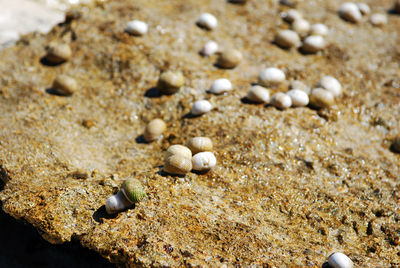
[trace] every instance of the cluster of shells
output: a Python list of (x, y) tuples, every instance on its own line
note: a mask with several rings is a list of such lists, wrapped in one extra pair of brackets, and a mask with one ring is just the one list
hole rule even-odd
[[(339, 16), (343, 19), (349, 22), (354, 23), (360, 23), (363, 19), (363, 17), (370, 16), (368, 15), (372, 12), (369, 6), (365, 3), (361, 3), (345, 2), (340, 7), (338, 11)], [(374, 26), (379, 27), (385, 25), (387, 22), (387, 17), (385, 14), (379, 13), (373, 13), (369, 18), (369, 22)], [(396, 2), (395, 7), (396, 9), (397, 4)]]

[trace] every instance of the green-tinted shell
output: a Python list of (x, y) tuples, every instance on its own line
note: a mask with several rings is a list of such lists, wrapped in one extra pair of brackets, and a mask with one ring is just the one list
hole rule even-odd
[(146, 192), (140, 181), (134, 178), (130, 178), (126, 180), (123, 183), (121, 188), (125, 196), (130, 202), (134, 203), (139, 202), (145, 198), (146, 196)]

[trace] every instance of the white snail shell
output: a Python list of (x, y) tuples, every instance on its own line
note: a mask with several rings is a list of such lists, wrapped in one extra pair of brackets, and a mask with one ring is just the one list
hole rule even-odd
[(206, 113), (212, 110), (212, 106), (209, 101), (205, 100), (199, 100), (194, 103), (191, 110), (191, 114), (194, 115), (201, 115)]
[(135, 20), (128, 22), (127, 27), (126, 25), (125, 31), (131, 34), (139, 36), (146, 34), (148, 30), (148, 26), (145, 22), (138, 20)]
[(217, 94), (221, 94), (228, 91), (232, 90), (232, 84), (228, 79), (222, 78), (220, 79), (218, 79), (213, 82), (209, 90), (210, 93)]
[(200, 171), (206, 171), (212, 169), (216, 164), (216, 159), (213, 153), (211, 152), (202, 152), (195, 154), (192, 158), (192, 166), (193, 170)]

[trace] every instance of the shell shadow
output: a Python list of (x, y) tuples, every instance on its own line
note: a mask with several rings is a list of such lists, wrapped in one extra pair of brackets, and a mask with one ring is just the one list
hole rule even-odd
[(191, 174), (192, 173), (199, 175), (203, 175), (209, 172), (211, 170), (196, 171), (198, 170), (191, 170)]
[(136, 143), (141, 144), (146, 144), (150, 143), (146, 141), (143, 134), (139, 135), (139, 136), (135, 138)]
[(194, 115), (190, 112), (189, 112), (182, 116), (182, 119), (189, 119), (194, 118), (201, 117), (201, 115)]
[(53, 95), (65, 97), (70, 97), (71, 95), (60, 94), (58, 91), (52, 88), (48, 88), (44, 91), (46, 91), (46, 93)]
[(261, 103), (256, 102), (251, 100), (246, 97), (242, 97), (241, 100), (242, 103), (245, 104), (251, 104), (256, 105)]
[(94, 212), (92, 216), (95, 221), (99, 223), (103, 223), (103, 219), (113, 219), (117, 217), (118, 215), (118, 213), (117, 213), (110, 215), (106, 212), (106, 210), (105, 205), (103, 205)]
[(159, 170), (155, 173), (157, 174), (164, 177), (178, 177), (182, 178), (186, 176), (187, 175), (174, 174), (168, 173), (163, 170), (163, 167), (165, 166), (158, 166)]
[(163, 95), (159, 90), (157, 87), (153, 87), (146, 90), (146, 91), (144, 95), (145, 97), (150, 98), (159, 98)]
[(324, 262), (321, 267), (322, 268), (332, 268), (329, 264), (328, 262)]
[(400, 154), (400, 152), (395, 149), (395, 145), (393, 144), (392, 143), (389, 149), (392, 153), (399, 154)]
[(47, 57), (46, 56), (42, 56), (44, 57), (41, 57), (40, 62), (42, 65), (47, 66), (53, 67), (61, 65), (66, 62), (64, 61), (56, 63), (48, 61)]
[(387, 11), (388, 14), (393, 15), (400, 15), (400, 13), (395, 11), (395, 9), (393, 8), (389, 9)]

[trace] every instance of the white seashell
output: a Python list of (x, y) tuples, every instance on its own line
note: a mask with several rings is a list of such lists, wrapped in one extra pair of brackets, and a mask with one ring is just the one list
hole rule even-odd
[(368, 15), (370, 12), (370, 7), (365, 3), (358, 3), (356, 4), (360, 11), (362, 15)]
[(131, 206), (132, 204), (133, 203), (129, 201), (121, 190), (119, 191), (113, 195), (108, 198), (105, 205), (106, 211), (109, 214), (113, 214), (121, 211)]
[(292, 106), (292, 101), (290, 97), (286, 94), (281, 92), (279, 92), (272, 96), (271, 100), (271, 104), (280, 109), (286, 109)]
[(301, 37), (307, 36), (310, 31), (311, 27), (309, 22), (307, 20), (303, 19), (298, 19), (294, 21), (291, 26), (292, 30), (298, 33)]
[(328, 27), (326, 25), (319, 23), (318, 23), (311, 26), (311, 35), (317, 35), (322, 36), (324, 37), (328, 35), (329, 31)]
[(213, 148), (213, 144), (210, 138), (206, 137), (195, 137), (191, 139), (190, 139), (188, 143), (188, 146), (194, 155), (200, 152), (211, 151)]
[(189, 159), (193, 158), (192, 157), (192, 151), (187, 147), (183, 145), (177, 144), (173, 145), (171, 145), (167, 150), (165, 154), (164, 159), (166, 159), (171, 156), (174, 155), (179, 155)]
[(307, 93), (308, 94), (310, 94), (311, 90), (310, 87), (309, 87), (301, 81), (297, 80), (293, 80), (290, 82), (289, 89), (298, 89), (303, 91)]
[(200, 52), (201, 55), (206, 56), (210, 56), (218, 52), (219, 47), (217, 43), (213, 41), (208, 41), (203, 47), (201, 51)]
[(209, 90), (210, 93), (217, 94), (221, 94), (228, 91), (232, 90), (232, 84), (228, 79), (222, 78), (220, 79), (218, 79), (213, 82)]
[(341, 95), (342, 93), (342, 87), (339, 81), (335, 78), (331, 76), (325, 76), (321, 78), (321, 80), (317, 83), (317, 87), (319, 87), (323, 88), (328, 91), (331, 92), (334, 97), (337, 97)]
[(350, 2), (346, 2), (341, 5), (338, 12), (340, 17), (343, 18), (343, 19), (353, 23), (357, 23), (362, 19), (362, 15), (359, 8), (356, 4)]
[(274, 40), (277, 45), (283, 48), (299, 47), (301, 43), (300, 37), (298, 33), (294, 31), (290, 30), (283, 30), (279, 32), (276, 35)]
[(192, 158), (192, 169), (195, 170), (200, 171), (204, 171), (212, 169), (216, 164), (216, 159), (213, 153), (211, 152), (202, 152), (195, 154)]
[(307, 106), (309, 102), (309, 98), (307, 94), (303, 91), (299, 89), (293, 89), (285, 93), (291, 98), (292, 102), (292, 106), (297, 107), (302, 107)]
[(351, 268), (353, 267), (353, 263), (351, 259), (349, 257), (342, 253), (335, 253), (329, 256), (328, 263), (332, 268)]
[(126, 25), (125, 31), (131, 34), (139, 36), (146, 34), (148, 30), (148, 26), (145, 22), (138, 20), (135, 20), (128, 22), (127, 27)]
[(191, 110), (191, 114), (194, 115), (201, 115), (206, 113), (212, 110), (212, 106), (209, 101), (205, 100), (199, 100), (194, 103)]
[(328, 107), (334, 104), (334, 97), (332, 93), (322, 88), (316, 88), (314, 89), (313, 89), (310, 95), (310, 104), (315, 107), (320, 108)]
[(211, 30), (217, 27), (218, 23), (216, 17), (209, 13), (202, 13), (197, 22), (198, 25), (205, 28), (209, 30)]
[(149, 142), (159, 139), (164, 131), (166, 130), (166, 124), (162, 119), (158, 119), (158, 118), (151, 121), (147, 124), (143, 134), (146, 141)]
[(316, 53), (319, 51), (324, 49), (326, 45), (325, 39), (321, 36), (317, 35), (311, 35), (304, 39), (303, 46), (302, 44), (301, 50), (305, 53)]
[(258, 79), (258, 83), (263, 86), (268, 86), (272, 84), (277, 84), (281, 83), (285, 81), (286, 77), (284, 72), (277, 68), (271, 67), (272, 68), (267, 68), (263, 70), (259, 73)]
[(291, 9), (286, 12), (282, 12), (281, 15), (282, 19), (289, 23), (292, 23), (297, 20), (303, 18), (301, 13), (295, 9)]
[(376, 27), (382, 26), (386, 24), (387, 24), (387, 18), (385, 14), (381, 14), (375, 13), (377, 14), (372, 14), (370, 18), (370, 23), (374, 26), (378, 26)]
[(267, 89), (261, 86), (257, 85), (253, 86), (252, 86), (246, 96), (248, 100), (259, 103), (268, 103), (270, 100), (270, 91)]

